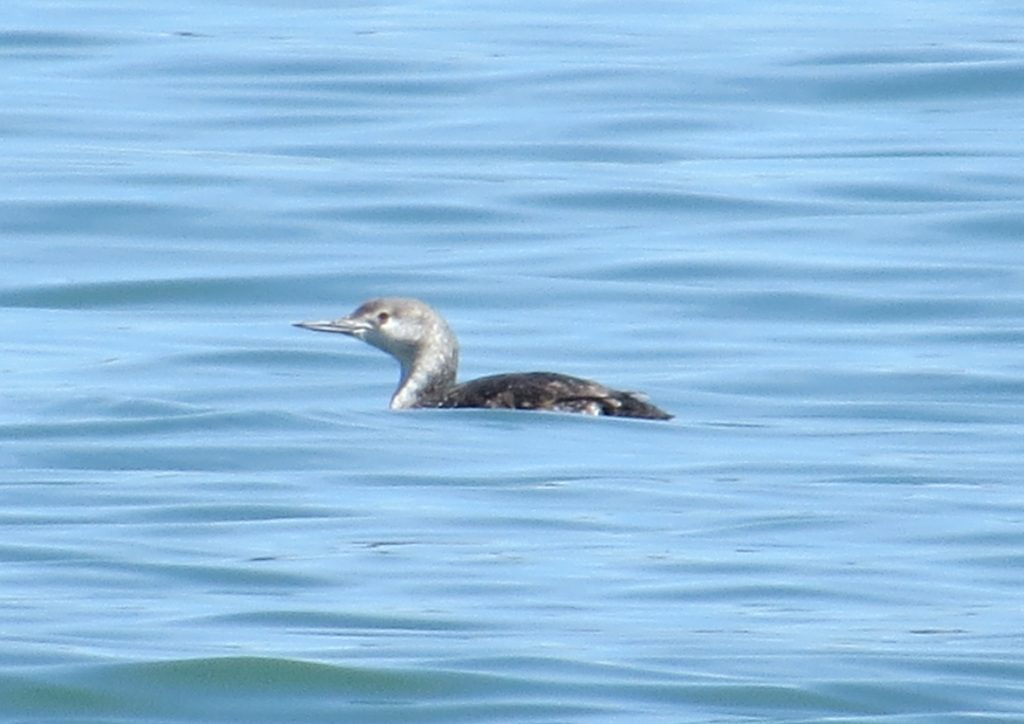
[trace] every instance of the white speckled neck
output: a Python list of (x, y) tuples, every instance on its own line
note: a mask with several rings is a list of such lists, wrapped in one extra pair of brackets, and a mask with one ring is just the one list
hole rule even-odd
[(390, 408), (397, 409), (430, 406), (441, 399), (445, 393), (455, 385), (459, 358), (459, 348), (457, 339), (447, 323), (436, 313), (422, 315), (410, 320), (403, 320), (403, 324), (417, 324), (416, 343), (402, 350), (389, 350), (401, 364), (401, 376), (398, 388), (391, 399)]
[(403, 409), (429, 405), (442, 397), (445, 392), (455, 385), (458, 361), (458, 347), (446, 344), (443, 340), (430, 336), (410, 361), (399, 360), (402, 364), (401, 378), (397, 389), (391, 400), (390, 407), (394, 409)]

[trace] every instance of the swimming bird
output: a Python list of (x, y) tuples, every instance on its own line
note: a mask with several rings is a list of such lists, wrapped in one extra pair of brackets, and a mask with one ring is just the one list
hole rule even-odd
[(508, 373), (489, 376), (458, 384), (456, 380), (459, 357), (459, 346), (456, 336), (444, 318), (426, 302), (410, 298), (380, 298), (367, 301), (350, 314), (335, 320), (297, 322), (294, 326), (316, 331), (338, 333), (356, 338), (390, 354), (401, 366), (400, 382), (390, 401), (390, 409), (427, 408), (497, 408), (572, 412), (588, 414), (666, 420), (673, 416), (633, 394), (609, 388), (591, 380), (549, 372)]

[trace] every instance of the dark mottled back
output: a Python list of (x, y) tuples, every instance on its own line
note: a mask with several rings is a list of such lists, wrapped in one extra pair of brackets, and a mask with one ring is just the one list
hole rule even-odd
[(540, 372), (502, 374), (483, 377), (454, 387), (435, 406), (447, 408), (464, 407), (543, 410), (663, 420), (671, 419), (671, 415), (630, 393), (614, 390), (590, 380), (554, 373)]

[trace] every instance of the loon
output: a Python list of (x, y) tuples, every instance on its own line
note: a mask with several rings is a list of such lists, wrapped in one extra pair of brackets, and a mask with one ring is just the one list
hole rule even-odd
[(379, 298), (365, 302), (349, 315), (330, 321), (298, 321), (294, 326), (315, 331), (338, 333), (359, 339), (393, 356), (401, 365), (400, 382), (390, 401), (390, 409), (429, 408), (495, 408), (554, 411), (660, 420), (672, 419), (671, 415), (633, 394), (612, 389), (591, 380), (549, 372), (507, 373), (483, 377), (460, 384), (456, 384), (459, 350), (457, 338), (445, 319), (426, 302), (410, 298)]

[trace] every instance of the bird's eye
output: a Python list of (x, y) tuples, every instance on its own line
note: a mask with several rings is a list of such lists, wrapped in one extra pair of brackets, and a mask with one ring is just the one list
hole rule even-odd
[(386, 312), (382, 312), (378, 313), (376, 318), (379, 325), (383, 325), (389, 321), (390, 315)]

